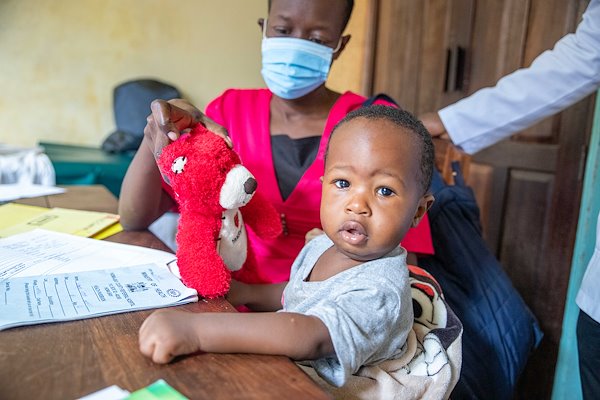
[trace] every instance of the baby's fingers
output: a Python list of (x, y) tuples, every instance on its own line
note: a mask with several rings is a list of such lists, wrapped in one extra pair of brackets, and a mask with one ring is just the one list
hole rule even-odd
[(162, 343), (158, 343), (153, 347), (153, 351), (151, 357), (154, 363), (163, 364), (169, 363), (173, 359), (175, 355), (171, 353), (171, 348)]
[(171, 361), (174, 357), (170, 350), (170, 348), (159, 341), (152, 340), (144, 341), (140, 340), (140, 352), (145, 356), (152, 359), (153, 362), (160, 364), (165, 364)]
[(139, 336), (139, 348), (141, 353), (145, 356), (152, 359), (153, 362), (161, 364), (165, 364), (169, 362), (173, 359), (174, 355), (172, 351), (173, 350), (173, 346), (170, 340), (161, 339), (159, 336), (151, 331), (148, 331), (148, 326), (142, 325)]
[(139, 344), (139, 348), (141, 353), (145, 356), (149, 358), (152, 358), (154, 353), (156, 342), (151, 340), (146, 340), (142, 339), (142, 337), (140, 334)]

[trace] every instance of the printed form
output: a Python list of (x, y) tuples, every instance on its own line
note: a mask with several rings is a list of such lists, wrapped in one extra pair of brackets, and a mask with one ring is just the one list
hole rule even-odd
[(23, 325), (79, 319), (124, 312), (184, 304), (198, 300), (196, 291), (184, 286), (180, 280), (168, 270), (167, 264), (174, 259), (174, 254), (135, 246), (106, 242), (42, 230), (36, 230), (0, 240), (0, 330)]

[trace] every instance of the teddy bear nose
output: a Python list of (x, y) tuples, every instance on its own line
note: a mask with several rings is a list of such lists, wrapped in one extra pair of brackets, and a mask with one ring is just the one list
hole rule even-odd
[(253, 178), (251, 177), (247, 179), (244, 184), (244, 190), (247, 194), (251, 194), (254, 193), (257, 187), (257, 181)]

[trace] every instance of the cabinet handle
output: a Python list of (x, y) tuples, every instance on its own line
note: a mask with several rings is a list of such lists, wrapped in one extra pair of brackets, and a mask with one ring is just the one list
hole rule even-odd
[(450, 90), (451, 82), (450, 83), (451, 69), (452, 63), (453, 53), (452, 49), (448, 48), (446, 51), (446, 66), (445, 70), (444, 87), (443, 92), (446, 93)]
[(462, 91), (464, 87), (465, 72), (466, 52), (465, 48), (461, 46), (456, 46), (456, 63), (455, 74), (454, 91)]
[(455, 91), (461, 91), (464, 89), (466, 56), (466, 49), (461, 46), (456, 46), (453, 48), (448, 48), (446, 51), (446, 69), (444, 81), (444, 93)]

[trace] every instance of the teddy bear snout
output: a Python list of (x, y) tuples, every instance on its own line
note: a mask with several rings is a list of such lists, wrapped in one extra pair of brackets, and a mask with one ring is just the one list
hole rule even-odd
[(257, 188), (257, 182), (250, 172), (243, 166), (238, 164), (237, 164), (227, 173), (224, 184), (222, 186), (219, 201), (220, 205), (225, 209), (231, 209), (241, 207), (247, 204), (253, 196)]
[(249, 194), (253, 194), (256, 190), (257, 186), (257, 182), (253, 177), (249, 177), (245, 182), (244, 185), (244, 189), (245, 193)]

